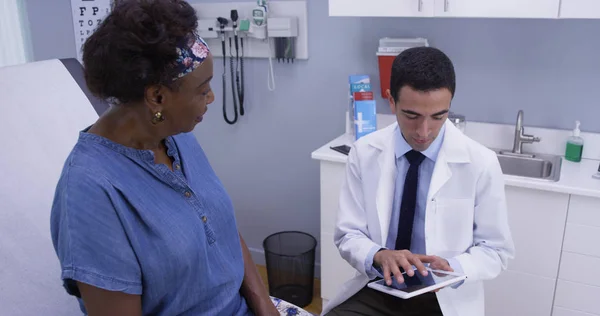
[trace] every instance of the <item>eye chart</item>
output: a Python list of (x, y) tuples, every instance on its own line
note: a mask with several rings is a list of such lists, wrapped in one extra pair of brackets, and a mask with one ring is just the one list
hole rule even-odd
[(114, 0), (71, 0), (71, 5), (74, 29), (77, 58), (82, 63), (82, 47), (87, 38), (89, 37), (103, 20), (110, 12), (112, 3), (112, 1)]

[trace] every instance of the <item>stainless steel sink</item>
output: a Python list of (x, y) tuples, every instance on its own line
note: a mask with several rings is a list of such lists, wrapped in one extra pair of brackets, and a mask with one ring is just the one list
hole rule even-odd
[(560, 174), (562, 162), (561, 156), (532, 153), (523, 153), (517, 154), (511, 151), (499, 150), (495, 150), (501, 166), (503, 173), (509, 175), (531, 178), (555, 182), (560, 180)]
[(514, 141), (512, 150), (499, 150), (491, 148), (496, 152), (502, 171), (505, 175), (509, 175), (535, 179), (546, 181), (556, 182), (560, 180), (562, 160), (562, 156), (544, 154), (530, 153), (526, 153), (522, 151), (523, 144), (530, 143), (541, 142), (540, 138), (533, 135), (528, 135), (524, 133), (523, 120), (523, 110), (518, 110), (517, 119), (515, 127)]

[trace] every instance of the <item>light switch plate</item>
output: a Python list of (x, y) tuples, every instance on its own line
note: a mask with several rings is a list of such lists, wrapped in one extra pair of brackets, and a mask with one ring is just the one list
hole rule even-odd
[[(290, 17), (296, 17), (298, 22), (298, 37), (295, 39), (296, 43), (296, 59), (306, 60), (309, 58), (308, 49), (308, 22), (307, 1), (269, 1), (269, 18)], [(234, 9), (238, 11), (239, 21), (252, 18), (252, 10), (257, 7), (256, 1), (250, 1), (246, 2), (201, 3), (191, 4), (197, 12), (198, 19), (205, 25), (207, 20), (212, 20), (216, 21), (218, 17), (223, 17), (229, 19), (229, 30), (231, 27), (230, 12)], [(248, 37), (244, 37), (244, 58), (269, 58), (269, 43), (265, 40)], [(218, 34), (218, 38), (209, 37), (204, 39), (210, 47), (214, 57), (223, 57), (220, 34)], [(271, 57), (274, 57), (274, 46), (273, 39), (270, 37), (271, 45)], [(229, 56), (229, 41), (226, 37), (226, 56)], [(233, 36), (233, 32), (228, 32), (226, 36)], [(245, 32), (239, 32), (240, 35)]]

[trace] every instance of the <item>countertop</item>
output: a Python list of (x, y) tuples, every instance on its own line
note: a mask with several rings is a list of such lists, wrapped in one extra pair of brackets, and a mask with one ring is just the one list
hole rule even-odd
[[(600, 160), (584, 159), (578, 163), (568, 161), (562, 158), (561, 175), (559, 181), (553, 182), (538, 179), (521, 177), (509, 175), (505, 175), (505, 184), (509, 186), (520, 187), (577, 195), (595, 197), (600, 198), (600, 179), (591, 178), (597, 172)], [(352, 143), (352, 137), (346, 134), (343, 134), (314, 151), (311, 155), (312, 159), (340, 163), (346, 163), (348, 157), (329, 148), (331, 146), (336, 146), (344, 144), (349, 145)]]

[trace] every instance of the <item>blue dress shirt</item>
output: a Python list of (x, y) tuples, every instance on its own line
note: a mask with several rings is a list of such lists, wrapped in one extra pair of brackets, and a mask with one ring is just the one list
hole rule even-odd
[(85, 313), (76, 281), (111, 291), (117, 291), (141, 296), (143, 315), (253, 315), (239, 291), (244, 277), (244, 266), (242, 252), (232, 204), (229, 197), (210, 165), (195, 137), (189, 133), (166, 138), (168, 153), (174, 160), (172, 172), (165, 164), (155, 164), (153, 151), (138, 150), (120, 145), (100, 136), (83, 131), (66, 161), (57, 188), (51, 212), (51, 225), (52, 241), (61, 264), (61, 274), (67, 293), (78, 297), (81, 309)]
[[(427, 200), (427, 196), (436, 161), (444, 139), (445, 131), (445, 125), (442, 127), (438, 136), (426, 150), (421, 152), (426, 157), (419, 167), (419, 173), (416, 205), (411, 242), (411, 252), (417, 254), (427, 254), (425, 239), (425, 216)], [(400, 208), (401, 204), (405, 178), (410, 165), (404, 155), (412, 149), (401, 134), (399, 127), (395, 128), (395, 151), (396, 173), (395, 190), (388, 236), (386, 241), (385, 248), (390, 249), (394, 249), (397, 236), (400, 216)], [(377, 277), (384, 278), (380, 271), (373, 266), (373, 258), (375, 254), (382, 247), (374, 247), (369, 253), (366, 260), (365, 265), (368, 276), (372, 278)], [(457, 272), (461, 271), (460, 265), (456, 259), (447, 259), (452, 268)]]

